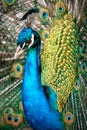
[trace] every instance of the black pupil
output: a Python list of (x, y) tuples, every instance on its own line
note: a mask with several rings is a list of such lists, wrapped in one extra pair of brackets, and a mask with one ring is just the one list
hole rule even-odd
[(16, 118), (15, 117), (14, 122), (18, 122), (18, 118)]
[(17, 69), (18, 73), (20, 70), (20, 68), (18, 66)]
[(21, 49), (23, 45), (20, 45)]
[(11, 121), (12, 118), (10, 114), (8, 117), (9, 122), (10, 121)]
[(11, 111), (8, 109), (7, 108), (6, 113), (9, 113)]
[(59, 10), (62, 10), (62, 7), (59, 7)]
[(78, 82), (76, 82), (76, 87), (78, 84)]
[(28, 45), (30, 44), (31, 40), (27, 41), (26, 40), (25, 44)]
[(77, 81), (76, 83), (76, 87), (78, 85)]
[(17, 68), (17, 71), (19, 71), (19, 68)]
[(44, 18), (46, 16), (46, 12), (44, 12), (43, 14)]
[(68, 117), (68, 120), (72, 119), (70, 118), (72, 117)]
[(83, 65), (83, 70), (85, 70), (85, 65)]
[(83, 46), (81, 43), (80, 45), (81, 49)]

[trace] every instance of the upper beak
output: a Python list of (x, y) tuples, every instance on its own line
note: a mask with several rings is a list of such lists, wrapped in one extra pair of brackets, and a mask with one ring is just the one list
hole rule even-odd
[(16, 59), (24, 52), (23, 48), (19, 47), (21, 46), (19, 45), (16, 50), (15, 54), (14, 55), (14, 59)]
[[(25, 42), (22, 47), (21, 49), (20, 44), (17, 48), (14, 56), (14, 59), (17, 59), (24, 51), (24, 49), (23, 49), (25, 45)], [(29, 49), (31, 47), (34, 42), (34, 34), (32, 34), (31, 42), (28, 47)]]

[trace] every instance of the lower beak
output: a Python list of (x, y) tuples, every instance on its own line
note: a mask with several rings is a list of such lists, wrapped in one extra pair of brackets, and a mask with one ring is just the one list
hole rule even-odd
[(15, 54), (14, 55), (14, 59), (16, 59), (25, 51), (19, 46), (21, 45), (19, 45), (16, 50)]

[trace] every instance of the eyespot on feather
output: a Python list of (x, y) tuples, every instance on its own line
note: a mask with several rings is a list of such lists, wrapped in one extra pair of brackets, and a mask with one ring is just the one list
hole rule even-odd
[(82, 42), (81, 41), (79, 45), (80, 49), (84, 49), (84, 43)]
[(16, 0), (4, 0), (4, 2), (7, 6), (11, 6), (15, 4)]
[(23, 66), (19, 63), (14, 63), (12, 66), (10, 73), (12, 74), (12, 77), (19, 78), (21, 78), (23, 74)]
[(4, 119), (6, 123), (7, 124), (12, 125), (12, 121), (13, 115), (12, 113), (9, 113), (4, 115)]
[(44, 40), (48, 38), (49, 36), (49, 31), (46, 30), (42, 32), (42, 39)]
[(87, 71), (87, 67), (85, 63), (84, 62), (81, 66), (82, 71)]
[(86, 81), (87, 77), (87, 61), (85, 60), (83, 61), (80, 63), (79, 62), (78, 68), (80, 74), (81, 72), (82, 78), (83, 76)]
[(74, 115), (70, 112), (66, 112), (64, 117), (64, 121), (67, 125), (71, 125), (74, 121)]
[(23, 122), (23, 118), (21, 114), (13, 114), (12, 123), (12, 125), (17, 127), (18, 126)]
[(80, 81), (77, 79), (74, 84), (74, 88), (76, 91), (80, 89)]
[(79, 54), (82, 55), (83, 55), (84, 52), (86, 47), (84, 42), (82, 40), (79, 44)]
[(6, 108), (5, 108), (3, 113), (4, 115), (10, 113), (14, 112), (13, 111), (13, 109), (9, 107), (8, 107)]
[(41, 20), (44, 21), (42, 22), (48, 21), (49, 13), (47, 9), (41, 8), (40, 11), (39, 15)]
[(67, 9), (66, 5), (62, 2), (57, 2), (56, 7), (55, 5), (56, 11), (56, 12), (59, 16), (63, 16), (67, 10)]

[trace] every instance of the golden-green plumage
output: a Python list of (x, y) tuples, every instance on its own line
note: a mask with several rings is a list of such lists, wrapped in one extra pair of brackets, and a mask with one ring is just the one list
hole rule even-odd
[[(21, 29), (27, 25), (29, 25), (31, 28), (39, 33), (41, 38), (41, 49), (42, 79), (42, 84), (47, 85), (53, 88), (56, 93), (58, 100), (57, 101), (59, 111), (63, 111), (64, 130), (86, 130), (86, 119), (87, 91), (86, 93), (87, 87), (87, 30), (87, 1), (85, 0), (33, 0), (17, 0), (19, 1), (14, 0), (10, 1), (6, 0), (2, 0), (0, 6), (1, 10), (0, 14), (1, 16), (0, 21), (1, 19), (0, 26), (0, 42), (1, 40), (0, 49), (0, 130), (7, 129), (11, 130), (18, 129), (22, 129), (27, 126), (28, 126), (23, 113), (23, 108), (21, 102), (21, 78), (22, 78), (24, 62), (25, 55), (21, 55), (19, 59), (15, 61), (14, 56), (15, 51), (17, 46), (16, 43), (16, 39)], [(8, 111), (10, 111), (13, 120), (15, 115), (21, 119), (20, 113), (23, 117), (23, 123), (22, 119), (17, 127), (12, 120), (12, 123), (7, 120), (9, 115)], [(33, 13), (27, 16), (27, 19), (23, 21), (19, 21), (25, 13), (35, 7), (39, 9), (39, 13)], [(52, 104), (54, 109), (54, 107), (56, 108), (54, 104)]]
[(78, 64), (78, 37), (75, 23), (73, 21), (69, 20), (59, 20), (57, 24), (53, 26), (50, 32), (49, 36), (44, 42), (44, 47), (41, 53), (42, 72), (42, 80), (43, 84), (46, 84), (52, 87), (57, 94), (58, 102), (58, 110), (61, 111), (64, 107), (65, 102), (66, 104), (67, 98), (68, 98), (71, 91), (74, 86), (75, 79), (76, 79), (78, 71), (77, 73), (76, 69)]

